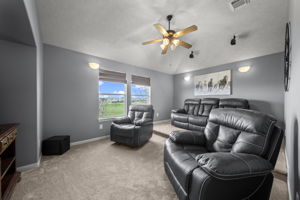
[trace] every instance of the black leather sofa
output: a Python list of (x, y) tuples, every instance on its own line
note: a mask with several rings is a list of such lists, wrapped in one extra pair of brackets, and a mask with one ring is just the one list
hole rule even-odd
[(170, 180), (180, 200), (268, 200), (272, 186), (273, 180), (272, 170), (274, 169), (283, 137), (283, 131), (279, 128), (275, 126), (276, 120), (272, 117), (252, 110), (225, 108), (211, 110), (208, 121), (204, 131), (195, 131), (187, 130), (175, 131), (171, 133), (170, 138), (166, 140), (164, 151), (164, 165), (166, 173)]
[(208, 117), (212, 109), (219, 108), (236, 108), (249, 109), (249, 105), (248, 100), (244, 99), (234, 98), (226, 99), (210, 98), (198, 99), (186, 99), (184, 103), (184, 108), (172, 110), (171, 115), (171, 122), (173, 126), (190, 130), (204, 130), (207, 123)]
[(128, 116), (118, 118), (112, 122), (111, 126), (110, 135), (111, 141), (127, 145), (133, 147), (138, 147), (143, 145), (152, 137), (153, 127), (153, 123), (154, 111), (152, 105), (131, 105), (129, 108)]

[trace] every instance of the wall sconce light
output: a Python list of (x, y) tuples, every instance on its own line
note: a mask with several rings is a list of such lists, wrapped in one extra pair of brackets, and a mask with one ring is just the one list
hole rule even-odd
[(184, 79), (185, 81), (189, 81), (191, 77), (189, 76), (185, 76)]
[(88, 63), (88, 64), (90, 68), (95, 70), (99, 69), (99, 64), (97, 63), (92, 62)]
[(239, 72), (244, 72), (242, 73), (247, 72), (249, 71), (251, 67), (249, 66), (242, 66), (238, 68)]

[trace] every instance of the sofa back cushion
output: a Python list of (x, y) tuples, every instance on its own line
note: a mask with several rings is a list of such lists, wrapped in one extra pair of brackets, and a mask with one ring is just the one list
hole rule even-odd
[(227, 152), (244, 153), (253, 154), (265, 157), (267, 153), (270, 140), (270, 136), (272, 132), (276, 120), (272, 117), (268, 115), (255, 111), (242, 109), (224, 108), (216, 109), (211, 111), (207, 124), (204, 131), (207, 141), (207, 147), (210, 152)]
[(153, 119), (154, 115), (153, 106), (151, 105), (130, 105), (129, 109), (128, 116), (131, 120), (132, 123), (134, 123), (138, 120), (147, 118), (152, 119)]
[(201, 101), (200, 106), (198, 111), (198, 115), (203, 116), (209, 116), (210, 113), (212, 109), (217, 108), (218, 108), (219, 103), (219, 99), (215, 98), (206, 98)]
[(249, 105), (248, 100), (244, 99), (236, 98), (229, 98), (225, 99), (220, 99), (219, 106), (221, 108), (234, 108), (249, 109)]
[(201, 99), (186, 99), (184, 103), (184, 110), (185, 110), (187, 114), (192, 115), (197, 115), (197, 113), (199, 109), (199, 105), (201, 101)]

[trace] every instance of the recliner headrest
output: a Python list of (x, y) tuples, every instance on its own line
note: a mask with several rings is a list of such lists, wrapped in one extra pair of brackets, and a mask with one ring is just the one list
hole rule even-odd
[(199, 105), (199, 104), (201, 101), (201, 99), (195, 99), (197, 98), (193, 99), (186, 99), (184, 103), (185, 104), (194, 104)]
[(230, 98), (226, 98), (228, 99), (221, 99), (219, 103), (219, 107), (222, 108), (238, 108), (249, 109), (249, 105), (248, 100), (244, 99)]
[(147, 112), (152, 112), (153, 110), (153, 106), (151, 105), (130, 105), (129, 110), (132, 111)]
[(235, 129), (248, 132), (259, 133), (264, 135), (268, 133), (273, 130), (273, 128), (276, 122), (275, 118), (271, 116), (257, 111), (240, 109), (228, 108), (221, 108), (219, 109), (213, 109), (210, 114), (209, 117), (209, 121), (218, 124)]
[(217, 98), (204, 98), (201, 103), (202, 104), (217, 105), (219, 104), (219, 99)]

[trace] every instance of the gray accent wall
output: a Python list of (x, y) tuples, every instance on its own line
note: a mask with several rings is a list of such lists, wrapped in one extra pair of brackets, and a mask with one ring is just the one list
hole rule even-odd
[[(183, 106), (183, 103), (186, 98), (205, 98), (209, 97), (224, 98), (244, 98), (249, 100), (251, 109), (258, 110), (275, 116), (278, 120), (281, 127), (283, 127), (284, 115), (284, 101), (283, 78), (283, 53), (274, 54), (227, 64), (186, 73), (180, 74), (174, 76), (174, 107), (179, 108)], [(194, 96), (194, 87), (193, 76), (225, 70), (231, 69), (232, 75), (232, 95), (220, 96)], [(245, 73), (238, 72), (238, 66), (250, 65), (251, 69)], [(185, 81), (184, 76), (191, 76), (190, 81)]]
[(17, 166), (21, 166), (37, 162), (37, 121), (36, 114), (37, 110), (36, 72), (36, 48), (34, 47), (0, 40), (0, 95), (1, 93), (0, 102), (0, 124), (7, 123), (20, 123), (18, 132), (16, 149), (17, 159)]
[(300, 152), (299, 122), (300, 118), (300, 11), (300, 0), (290, 0), (290, 11), (291, 31), (292, 41), (291, 39), (292, 49), (291, 62), (290, 84), (289, 91), (285, 93), (285, 106), (286, 142), (287, 163), (288, 167), (288, 180), (290, 199), (293, 200), (300, 200), (300, 166), (299, 168)]
[[(93, 70), (88, 67), (88, 62), (98, 62), (103, 69), (123, 72), (127, 72), (127, 80), (129, 80), (131, 74), (149, 77), (151, 78), (151, 101), (155, 110), (155, 120), (165, 120), (170, 118), (170, 113), (173, 103), (173, 76), (159, 72), (145, 69), (106, 59), (92, 56), (53, 46), (48, 45), (44, 45), (44, 128), (44, 139), (54, 135), (67, 134), (71, 135), (72, 142), (95, 138), (109, 134), (110, 125), (112, 120), (98, 121), (98, 70)], [(99, 124), (103, 124), (103, 129), (99, 129)], [(130, 90), (130, 80), (128, 84)], [(129, 96), (126, 100), (130, 101)]]

